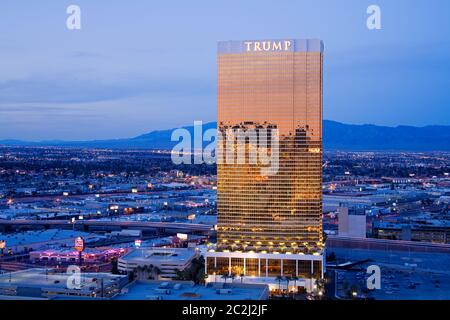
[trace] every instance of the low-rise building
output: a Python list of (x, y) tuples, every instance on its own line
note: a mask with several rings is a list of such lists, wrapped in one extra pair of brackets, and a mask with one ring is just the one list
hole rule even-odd
[[(29, 253), (30, 259), (31, 262), (44, 263), (52, 265), (61, 264), (75, 264), (79, 262), (79, 254), (76, 250), (58, 249), (47, 249), (49, 250), (37, 251), (33, 251)], [(81, 255), (82, 257), (83, 264), (103, 263), (111, 261), (111, 260), (119, 257), (125, 253), (127, 249), (125, 248), (94, 249), (87, 248)]]
[(426, 221), (397, 222), (375, 221), (374, 220), (372, 229), (375, 238), (382, 239), (402, 240), (411, 241), (421, 241), (435, 243), (439, 243), (450, 244), (450, 221), (442, 220), (428, 220)]
[(192, 282), (184, 281), (136, 281), (122, 289), (121, 293), (114, 298), (118, 300), (267, 300), (269, 297), (269, 289), (267, 285), (255, 284), (229, 283), (210, 283), (207, 285), (196, 285)]
[(0, 296), (13, 297), (23, 297), (32, 299), (37, 298), (51, 299), (58, 298), (110, 298), (118, 294), (120, 291), (128, 282), (127, 276), (121, 275), (114, 275), (106, 273), (81, 273), (77, 274), (71, 273), (58, 273), (45, 269), (30, 269), (15, 272), (0, 274)]
[(159, 278), (164, 279), (172, 279), (177, 276), (176, 272), (184, 270), (190, 266), (193, 259), (199, 257), (199, 252), (193, 248), (143, 248), (139, 249), (136, 249), (129, 252), (118, 260), (118, 270), (125, 273), (136, 271), (138, 267), (143, 268), (157, 268)]

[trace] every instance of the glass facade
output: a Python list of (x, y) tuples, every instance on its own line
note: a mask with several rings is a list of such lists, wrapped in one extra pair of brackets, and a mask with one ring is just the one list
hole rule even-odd
[[(215, 272), (222, 275), (225, 274), (229, 274), (230, 272), (230, 262), (229, 258), (222, 258), (218, 257), (217, 259), (216, 257), (216, 267), (214, 272)], [(210, 271), (212, 271), (211, 269)]]
[(268, 276), (267, 275), (267, 259), (260, 259), (260, 272), (259, 276), (264, 277)]
[(322, 264), (318, 261), (314, 261), (313, 268), (313, 275), (315, 278), (319, 278), (321, 277), (322, 269)]
[(206, 262), (206, 267), (207, 269), (211, 274), (216, 272), (217, 270), (215, 264), (215, 258), (211, 257), (207, 257)]
[(267, 259), (268, 263), (268, 275), (269, 277), (273, 277), (280, 276), (281, 274), (281, 264), (282, 260), (278, 259)]
[(311, 267), (312, 262), (310, 261), (298, 261), (298, 276), (304, 278), (310, 278), (312, 273), (312, 265)]
[(241, 275), (245, 276), (258, 277), (296, 276), (303, 279), (314, 278), (318, 279), (322, 277), (322, 261), (318, 260), (314, 261), (310, 260), (263, 258), (246, 258), (220, 257), (207, 257), (207, 262), (206, 266), (207, 270), (207, 274), (225, 275), (229, 275), (233, 274), (237, 277)]
[(258, 276), (258, 259), (248, 258), (247, 258), (245, 263), (246, 265), (245, 274), (249, 276)]
[[(263, 174), (261, 169), (268, 165), (259, 159), (252, 164), (247, 155), (245, 163), (230, 163), (225, 157), (225, 152), (218, 152), (218, 245), (220, 249), (262, 252), (307, 252), (323, 246), (322, 229), (322, 84), (323, 43), (318, 40), (271, 40), (267, 41), (248, 41), (244, 42), (230, 41), (219, 43), (218, 64), (218, 131), (224, 135), (229, 130), (253, 131), (258, 135), (256, 140), (248, 139), (244, 141), (246, 153), (252, 150), (269, 154), (275, 152), (273, 144), (260, 144), (260, 134), (271, 135), (276, 133), (278, 137), (278, 163), (276, 173)], [(280, 274), (280, 262), (268, 260), (269, 275)], [(229, 150), (226, 139), (219, 141), (218, 149)], [(296, 266), (289, 264), (289, 273), (295, 272)], [(231, 148), (235, 159), (238, 146)]]
[(296, 260), (283, 260), (283, 275), (286, 276), (296, 276)]
[(300, 260), (296, 259), (244, 258), (222, 257), (207, 257), (206, 262), (207, 274), (226, 275), (234, 274), (236, 276), (266, 277), (287, 276), (295, 276), (306, 279), (313, 278), (318, 279), (322, 277), (322, 260)]
[(231, 273), (232, 273), (238, 276), (242, 274), (244, 274), (244, 259), (242, 258), (231, 258)]

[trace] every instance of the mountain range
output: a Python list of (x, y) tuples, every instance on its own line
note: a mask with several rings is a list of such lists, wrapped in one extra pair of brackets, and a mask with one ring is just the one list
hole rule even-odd
[[(450, 126), (427, 126), (423, 127), (403, 126), (391, 127), (366, 124), (362, 125), (352, 125), (324, 119), (323, 126), (324, 150), (360, 151), (450, 151)], [(54, 140), (35, 142), (16, 140), (0, 140), (0, 145), (9, 146), (50, 146), (84, 148), (107, 148), (130, 149), (155, 149), (170, 150), (177, 142), (171, 142), (171, 135), (174, 129), (153, 131), (133, 138), (83, 141), (70, 141)], [(203, 130), (217, 127), (217, 122), (211, 122), (203, 125)], [(185, 127), (193, 135), (193, 125)]]

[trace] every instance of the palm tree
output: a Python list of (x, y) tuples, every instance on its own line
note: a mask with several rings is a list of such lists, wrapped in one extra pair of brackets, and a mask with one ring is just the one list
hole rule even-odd
[(300, 279), (296, 276), (294, 274), (292, 277), (291, 275), (291, 280), (295, 282), (294, 283), (295, 291), (299, 290), (297, 288), (296, 282)]
[(136, 269), (131, 270), (133, 271), (128, 271), (128, 282), (132, 282), (135, 278), (135, 273)]
[(161, 270), (157, 267), (155, 267), (157, 266), (153, 267), (153, 272), (156, 276), (156, 280), (160, 279), (159, 278), (160, 273), (161, 275)]
[(143, 274), (143, 278), (146, 279), (148, 274), (148, 266), (146, 265), (145, 264), (142, 268)]
[(323, 291), (325, 289), (325, 285), (326, 283), (325, 279), (317, 279), (316, 282), (317, 289), (320, 291)]
[(290, 276), (287, 276), (284, 278), (287, 283), (287, 291), (289, 294), (289, 284), (292, 279)]
[(119, 274), (118, 265), (118, 260), (115, 258), (111, 261), (112, 267), (111, 273), (114, 274)]
[(223, 274), (222, 273), (221, 278), (224, 279), (225, 285), (227, 281), (227, 280), (229, 277), (229, 275), (227, 274)]
[(141, 278), (142, 268), (143, 267), (139, 265), (134, 269), (136, 270), (134, 270), (138, 280)]
[(276, 282), (277, 280), (279, 284), (279, 290), (281, 293), (281, 281), (283, 281), (283, 277), (280, 275), (279, 274), (276, 278)]
[(153, 275), (154, 267), (151, 263), (147, 268), (149, 274), (149, 278), (152, 278), (153, 280)]

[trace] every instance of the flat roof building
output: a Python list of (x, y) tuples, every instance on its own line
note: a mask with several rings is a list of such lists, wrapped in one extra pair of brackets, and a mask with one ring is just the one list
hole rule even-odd
[(398, 222), (376, 221), (372, 223), (373, 227), (372, 227), (375, 238), (382, 239), (413, 241), (420, 241), (434, 243), (450, 244), (450, 221), (444, 220), (430, 219), (424, 221), (417, 219), (411, 219), (411, 221), (405, 222), (400, 221)]
[(123, 289), (121, 293), (114, 298), (117, 300), (206, 300), (267, 300), (269, 296), (268, 285), (237, 284), (211, 283), (207, 285), (196, 285), (192, 282), (184, 281), (172, 281), (168, 282), (158, 281), (137, 281)]
[(0, 274), (0, 296), (13, 297), (19, 297), (32, 299), (37, 298), (51, 299), (56, 298), (109, 298), (119, 293), (121, 289), (128, 283), (128, 277), (123, 275), (113, 275), (106, 273), (81, 273), (78, 281), (71, 274), (63, 273), (58, 273), (43, 268), (41, 269), (30, 269), (14, 272)]
[[(149, 267), (157, 268), (158, 278), (167, 279), (172, 279), (176, 277), (176, 270), (183, 271), (191, 265), (193, 259), (199, 256), (199, 252), (197, 250), (189, 248), (143, 248), (133, 250), (118, 259), (118, 269), (122, 272), (129, 272), (138, 271), (138, 268)], [(152, 272), (148, 270), (150, 274)]]

